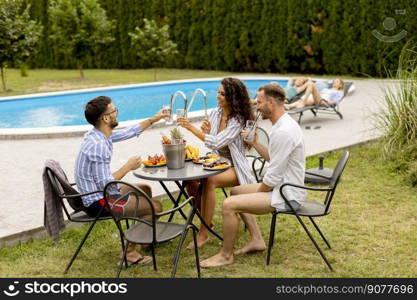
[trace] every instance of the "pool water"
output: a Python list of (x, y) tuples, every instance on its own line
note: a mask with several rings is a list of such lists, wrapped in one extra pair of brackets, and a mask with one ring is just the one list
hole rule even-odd
[[(126, 121), (146, 118), (152, 116), (164, 105), (169, 104), (171, 96), (176, 90), (182, 90), (186, 95), (189, 102), (193, 92), (197, 88), (201, 88), (206, 91), (208, 107), (213, 109), (217, 104), (217, 91), (219, 87), (220, 81), (201, 81), (197, 80), (190, 82), (168, 83), (158, 85), (108, 89), (102, 91), (98, 90), (67, 94), (52, 95), (35, 97), (5, 100), (0, 101), (0, 128), (24, 128), (79, 125), (87, 125), (84, 115), (84, 106), (90, 100), (98, 96), (103, 95), (111, 97), (114, 104), (119, 110), (118, 121)], [(258, 87), (273, 81), (285, 87), (287, 80), (279, 80), (272, 78), (259, 80), (247, 79), (242, 80), (247, 87), (251, 98), (255, 98)], [(204, 109), (202, 95), (198, 93), (190, 111), (195, 111)], [(183, 108), (183, 101), (181, 97), (177, 97), (175, 101), (174, 110), (178, 108)]]

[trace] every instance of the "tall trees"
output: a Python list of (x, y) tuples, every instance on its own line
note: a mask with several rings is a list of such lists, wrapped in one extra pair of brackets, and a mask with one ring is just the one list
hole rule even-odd
[(129, 33), (132, 45), (136, 52), (136, 54), (147, 67), (151, 66), (155, 67), (154, 78), (156, 81), (156, 67), (160, 67), (165, 60), (177, 54), (178, 54), (177, 45), (170, 40), (169, 33), (169, 25), (165, 25), (160, 27), (156, 24), (155, 20), (149, 20), (145, 18), (143, 28), (136, 27), (134, 31)]
[(35, 45), (41, 34), (42, 27), (34, 21), (30, 19), (29, 14), (30, 7), (26, 7), (23, 11), (22, 2), (14, 0), (2, 0), (0, 3), (0, 64), (3, 89), (5, 92), (7, 89), (4, 73), (4, 69), (8, 63), (16, 62), (21, 63), (25, 61), (35, 49)]
[(49, 14), (51, 25), (51, 40), (59, 45), (58, 52), (71, 56), (76, 60), (78, 69), (79, 69), (81, 78), (84, 78), (83, 65), (86, 57), (95, 53), (99, 48), (99, 46), (111, 42), (113, 39), (111, 32), (113, 25), (111, 21), (107, 18), (105, 10), (100, 7), (96, 0), (56, 0), (51, 2), (49, 9)]
[[(136, 52), (131, 45), (131, 37), (127, 34), (133, 31), (136, 26), (143, 27), (143, 18), (155, 20), (160, 25), (168, 24), (171, 29), (171, 38), (178, 46), (178, 54), (171, 60), (165, 60), (163, 66), (182, 68), (194, 68), (217, 69), (234, 71), (289, 72), (383, 75), (384, 68), (395, 69), (399, 53), (405, 42), (415, 35), (417, 24), (417, 7), (412, 0), (387, 1), (383, 0), (227, 0), (97, 0), (115, 22), (115, 27), (112, 33), (115, 40), (104, 49), (93, 56), (89, 55), (82, 59), (83, 63), (91, 67), (118, 68), (144, 68), (143, 60), (135, 60)], [(23, 0), (32, 4), (33, 16), (44, 24), (46, 34), (39, 45), (40, 56), (36, 61), (32, 60), (32, 64), (45, 67), (69, 67), (74, 65), (74, 55), (61, 55), (61, 46), (48, 38), (50, 19), (47, 13), (42, 10), (50, 0)], [(374, 29), (389, 37), (405, 30), (409, 33), (405, 38), (394, 43), (387, 43), (379, 40), (371, 34)], [(384, 26), (384, 21), (388, 18), (395, 19), (397, 26), (391, 31)]]

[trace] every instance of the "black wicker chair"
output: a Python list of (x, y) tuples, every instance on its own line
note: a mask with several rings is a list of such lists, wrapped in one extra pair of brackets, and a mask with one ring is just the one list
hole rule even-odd
[[(320, 254), (323, 259), (331, 271), (334, 270), (312, 235), (306, 226), (301, 217), (308, 217), (330, 250), (331, 248), (330, 244), (315, 222), (313, 218), (318, 217), (322, 217), (330, 214), (330, 206), (338, 184), (349, 157), (349, 152), (346, 150), (339, 160), (334, 170), (329, 186), (326, 188), (321, 188), (302, 186), (285, 182), (280, 188), (280, 193), (286, 204), (291, 210), (283, 212), (277, 211), (273, 212), (272, 216), (270, 232), (268, 249), (267, 253), (266, 264), (269, 265), (270, 261), (271, 250), (273, 246), (275, 233), (276, 217), (281, 213), (295, 216)], [(288, 199), (286, 199), (282, 189), (286, 186), (291, 186), (302, 189), (314, 191), (326, 192), (324, 201), (323, 203), (312, 201), (305, 201), (299, 210), (295, 211), (291, 205)]]
[[(175, 277), (177, 267), (181, 251), (187, 234), (190, 229), (192, 230), (194, 242), (196, 245), (196, 234), (198, 230), (192, 222), (195, 214), (195, 209), (193, 203), (194, 199), (192, 196), (178, 206), (166, 211), (157, 214), (150, 198), (144, 191), (137, 187), (128, 183), (121, 181), (111, 181), (105, 186), (104, 193), (106, 199), (109, 199), (109, 190), (113, 185), (117, 184), (119, 188), (126, 186), (130, 190), (114, 201), (114, 205), (121, 199), (128, 197), (135, 197), (140, 201), (147, 201), (151, 209), (151, 220), (146, 220), (137, 216), (120, 216), (116, 213), (113, 213), (118, 221), (125, 219), (133, 220), (135, 223), (125, 230), (120, 227), (122, 236), (126, 241), (124, 248), (123, 255), (119, 265), (117, 276), (119, 278), (123, 265), (123, 261), (127, 265), (126, 256), (127, 250), (129, 243), (145, 245), (149, 245), (153, 260), (153, 267), (156, 272), (157, 266), (155, 248), (180, 236), (180, 240), (178, 246), (173, 258), (173, 267), (171, 277)], [(181, 209), (189, 203), (191, 207), (185, 223), (181, 224), (173, 222), (168, 222), (156, 221), (163, 216), (168, 215)], [(200, 267), (199, 262), (198, 247), (195, 247), (195, 257), (198, 276), (200, 278)]]

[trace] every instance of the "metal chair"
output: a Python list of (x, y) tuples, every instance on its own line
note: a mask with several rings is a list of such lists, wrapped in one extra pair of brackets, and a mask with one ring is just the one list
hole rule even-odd
[[(330, 244), (313, 219), (313, 218), (325, 216), (330, 214), (330, 206), (342, 173), (347, 163), (349, 156), (349, 152), (346, 150), (339, 160), (335, 168), (328, 187), (326, 188), (319, 188), (303, 186), (289, 183), (284, 183), (280, 188), (280, 193), (290, 210), (285, 212), (279, 211), (273, 211), (272, 216), (268, 249), (267, 253), (266, 264), (269, 265), (270, 261), (271, 250), (274, 242), (275, 228), (277, 215), (281, 213), (295, 216), (305, 231), (327, 265), (332, 272), (333, 268), (318, 245), (314, 238), (306, 226), (301, 217), (308, 217), (330, 250), (331, 248)], [(288, 199), (284, 196), (283, 189), (286, 186), (290, 186), (302, 189), (314, 191), (326, 192), (324, 203), (312, 201), (304, 201), (303, 204), (299, 210), (295, 211)]]
[[(95, 217), (91, 217), (87, 215), (85, 211), (80, 210), (76, 211), (70, 213), (67, 208), (64, 201), (65, 198), (70, 206), (74, 207), (74, 202), (80, 202), (82, 196), (84, 196), (96, 193), (103, 192), (101, 191), (94, 191), (87, 193), (82, 194), (78, 193), (75, 189), (67, 190), (65, 192), (64, 188), (59, 179), (52, 169), (46, 167), (46, 171), (50, 182), (54, 191), (60, 200), (61, 206), (64, 211), (66, 216), (69, 221), (79, 223), (86, 223), (91, 222), (91, 224), (75, 252), (65, 269), (64, 274), (66, 274), (72, 265), (79, 253), (85, 242), (89, 236), (95, 225), (97, 221), (102, 221), (112, 219), (117, 223), (117, 222), (113, 215), (110, 212), (110, 215), (101, 216), (101, 214), (104, 209), (104, 207), (100, 210), (99, 214)], [(122, 250), (124, 248), (124, 242), (122, 238), (121, 239)], [(73, 186), (76, 184), (67, 183), (68, 186)], [(62, 174), (66, 176), (63, 170), (61, 168)], [(116, 226), (119, 228), (119, 225)]]
[[(136, 205), (139, 206), (139, 201), (147, 201), (151, 210), (151, 220), (146, 220), (138, 216), (119, 216), (118, 213), (113, 213), (119, 222), (122, 219), (128, 219), (136, 222), (125, 231), (120, 227), (121, 235), (126, 241), (124, 248), (123, 255), (120, 262), (117, 275), (119, 278), (122, 269), (123, 263), (127, 264), (126, 255), (129, 243), (147, 245), (149, 245), (152, 254), (154, 271), (157, 271), (157, 266), (155, 252), (155, 248), (180, 236), (180, 240), (178, 246), (173, 258), (173, 267), (171, 277), (175, 277), (177, 267), (179, 260), (181, 250), (188, 232), (191, 228), (193, 235), (194, 243), (197, 244), (196, 235), (198, 230), (192, 222), (195, 214), (195, 209), (193, 204), (194, 198), (190, 197), (180, 205), (169, 210), (157, 214), (150, 198), (144, 191), (137, 187), (128, 183), (121, 181), (111, 181), (104, 187), (104, 195), (107, 200), (110, 196), (109, 191), (113, 185), (117, 184), (119, 188), (127, 187), (127, 191), (114, 201), (114, 204), (127, 197), (135, 197), (137, 201)], [(163, 216), (168, 215), (181, 209), (188, 204), (192, 205), (186, 220), (183, 224), (168, 222), (157, 221), (157, 219)], [(195, 257), (198, 276), (200, 278), (200, 267), (199, 262), (198, 247), (195, 247)]]

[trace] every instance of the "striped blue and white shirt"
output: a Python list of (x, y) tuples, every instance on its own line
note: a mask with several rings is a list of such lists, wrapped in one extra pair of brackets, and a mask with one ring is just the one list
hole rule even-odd
[(221, 107), (212, 111), (209, 116), (208, 119), (211, 125), (210, 133), (205, 135), (205, 145), (209, 148), (216, 151), (226, 146), (229, 148), (233, 161), (238, 180), (241, 185), (254, 183), (256, 182), (251, 170), (249, 163), (245, 156), (245, 146), (240, 134), (243, 128), (243, 124), (235, 117), (228, 120), (226, 128), (220, 132), (218, 132), (221, 119), (222, 111)]
[[(110, 181), (114, 180), (112, 173), (110, 169), (110, 164), (113, 152), (113, 142), (117, 142), (131, 138), (135, 136), (139, 136), (142, 131), (139, 124), (120, 130), (114, 131), (109, 139), (99, 130), (94, 128), (86, 133), (83, 140), (80, 151), (76, 160), (74, 174), (77, 187), (80, 193), (86, 193), (98, 190), (103, 190), (106, 184)], [(82, 197), (82, 200), (85, 207), (89, 206), (96, 201), (103, 198), (103, 193), (96, 193)], [(113, 186), (115, 190), (110, 192), (110, 194), (118, 194), (119, 192), (115, 186)]]

